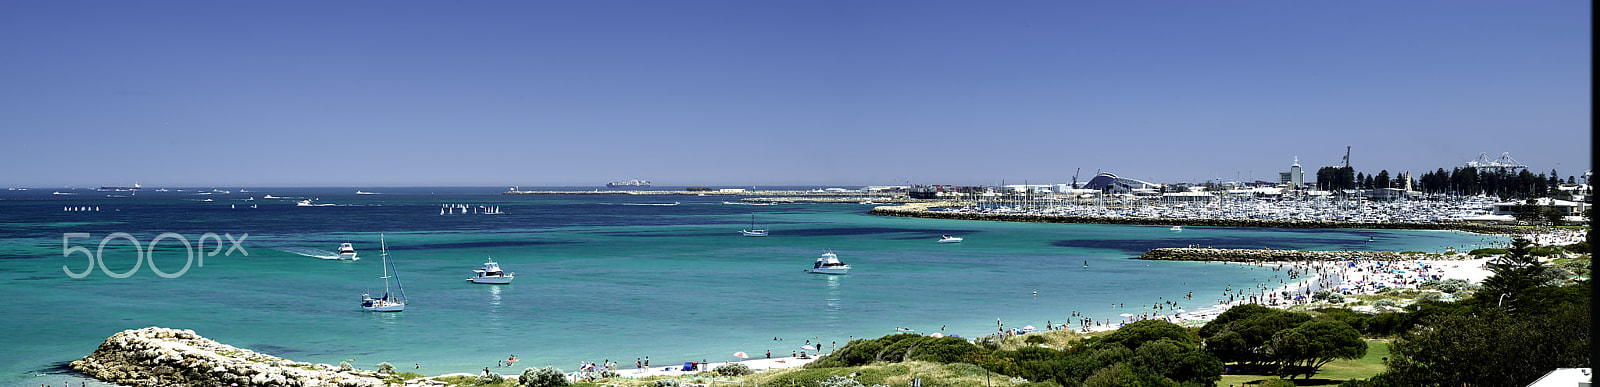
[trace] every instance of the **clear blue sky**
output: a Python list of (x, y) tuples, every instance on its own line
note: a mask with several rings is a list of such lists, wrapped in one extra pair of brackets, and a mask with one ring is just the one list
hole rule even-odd
[(1537, 173), (1579, 174), (1590, 168), (1592, 113), (1592, 4), (1584, 0), (1498, 1), (1142, 1), (1136, 2), (732, 1), (387, 1), (5, 2), (0, 16), (0, 186), (238, 186), (591, 185), (639, 177), (663, 185), (777, 185), (982, 184), (1068, 181), (1079, 167), (1084, 181), (1098, 170), (1162, 182), (1198, 182), (1213, 178), (1273, 180), (1296, 156), (1309, 172), (1336, 163), (1352, 145), (1351, 163), (1361, 172), (1448, 169), (1487, 151), (1492, 158), (1506, 151)]

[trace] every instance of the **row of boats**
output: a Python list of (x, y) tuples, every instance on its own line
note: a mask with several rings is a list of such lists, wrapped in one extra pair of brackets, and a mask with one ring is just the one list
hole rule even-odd
[[(381, 253), (385, 291), (381, 297), (373, 297), (369, 294), (362, 294), (362, 306), (364, 310), (374, 312), (399, 312), (404, 311), (407, 301), (396, 269), (395, 271), (387, 253), (386, 241), (380, 233)], [(474, 270), (474, 275), (466, 280), (478, 284), (509, 284), (515, 279), (515, 274), (503, 271), (491, 258), (479, 269)], [(337, 259), (344, 260), (360, 260), (352, 244), (347, 242), (342, 244), (339, 249)], [(391, 289), (398, 291), (391, 293), (390, 279), (392, 278), (395, 286)]]
[[(380, 233), (381, 254), (385, 291), (381, 297), (373, 297), (369, 294), (362, 294), (362, 306), (365, 310), (375, 312), (403, 312), (407, 302), (402, 286), (389, 258), (386, 241)], [(478, 284), (510, 284), (515, 278), (514, 273), (505, 272), (491, 257), (482, 267), (473, 271), (474, 275), (466, 280)], [(814, 262), (813, 267), (803, 271), (814, 274), (845, 275), (851, 270), (851, 266), (841, 261), (833, 251), (826, 251)], [(359, 256), (352, 243), (341, 243), (335, 260), (360, 260)], [(752, 215), (752, 229), (740, 231), (744, 236), (768, 236), (767, 230), (755, 227), (754, 215)], [(963, 238), (946, 234), (939, 239), (937, 243), (961, 243)], [(391, 278), (393, 282), (395, 292), (391, 292)]]

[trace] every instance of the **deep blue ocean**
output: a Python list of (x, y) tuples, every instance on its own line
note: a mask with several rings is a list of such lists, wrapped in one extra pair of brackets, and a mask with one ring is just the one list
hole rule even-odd
[[(1194, 310), (1212, 305), (1225, 288), (1253, 287), (1272, 273), (1243, 266), (1130, 260), (1148, 249), (1196, 244), (1222, 248), (1430, 251), (1502, 240), (1468, 233), (1436, 231), (1276, 229), (1138, 226), (1012, 223), (869, 216), (869, 204), (741, 205), (734, 197), (675, 195), (502, 195), (503, 187), (359, 188), (279, 188), (211, 188), (129, 193), (39, 188), (0, 194), (0, 385), (97, 384), (64, 367), (118, 331), (153, 326), (188, 329), (220, 342), (295, 360), (372, 368), (381, 361), (429, 375), (480, 370), (514, 354), (522, 360), (516, 369), (552, 365), (572, 372), (580, 361), (631, 363), (648, 355), (656, 366), (696, 360), (728, 361), (734, 352), (789, 354), (807, 341), (828, 343), (893, 334), (898, 327), (972, 337), (994, 332), (996, 318), (1010, 327), (1066, 322), (1074, 311), (1102, 320), (1168, 299)], [(368, 313), (359, 308), (362, 293), (382, 294), (379, 236), (384, 238), (411, 305), (402, 313)], [(518, 277), (512, 285), (479, 285), (464, 281), (490, 257)], [(803, 273), (826, 250), (855, 268), (844, 277)], [(439, 214), (444, 205), (497, 206), (505, 214)], [(343, 242), (353, 242), (362, 260), (324, 260)], [(752, 216), (769, 238), (741, 237), (738, 231), (751, 227)], [(935, 244), (941, 233), (966, 237), (961, 244)], [(302, 198), (333, 206), (296, 206)]]

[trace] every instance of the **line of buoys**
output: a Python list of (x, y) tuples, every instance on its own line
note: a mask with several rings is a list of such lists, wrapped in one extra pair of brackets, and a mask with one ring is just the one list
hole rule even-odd
[(75, 207), (63, 207), (63, 212), (97, 212), (101, 209), (97, 206), (77, 206)]

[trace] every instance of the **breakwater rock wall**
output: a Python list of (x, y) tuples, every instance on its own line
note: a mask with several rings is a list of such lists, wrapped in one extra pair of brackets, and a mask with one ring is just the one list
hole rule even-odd
[(915, 203), (899, 206), (882, 206), (873, 208), (870, 213), (875, 215), (947, 219), (1055, 223), (1120, 224), (1131, 225), (1242, 227), (1313, 228), (1409, 229), (1424, 230), (1454, 230), (1494, 234), (1513, 234), (1523, 232), (1518, 228), (1510, 226), (1456, 222), (1424, 223), (1378, 223), (1250, 219), (1226, 219), (1109, 217), (1012, 213), (973, 213), (967, 212), (933, 211), (932, 208), (951, 207), (957, 206), (949, 202)]
[(151, 327), (119, 332), (110, 337), (90, 355), (70, 363), (70, 367), (101, 380), (122, 385), (143, 386), (211, 386), (360, 387), (385, 385), (376, 372), (359, 370), (343, 371), (332, 365), (296, 362), (227, 345), (199, 336), (192, 331)]
[(1291, 250), (1239, 249), (1183, 248), (1156, 248), (1143, 253), (1138, 259), (1153, 260), (1186, 261), (1268, 262), (1303, 261), (1318, 261), (1344, 259), (1375, 260), (1396, 260), (1409, 259), (1402, 254), (1395, 252), (1367, 251), (1313, 251)]
[(873, 203), (883, 203), (887, 204), (900, 203), (911, 203), (927, 201), (923, 199), (913, 199), (904, 197), (880, 196), (850, 196), (848, 197), (769, 197), (747, 198), (740, 199), (741, 202), (760, 203), (859, 203), (865, 201), (869, 201)]

